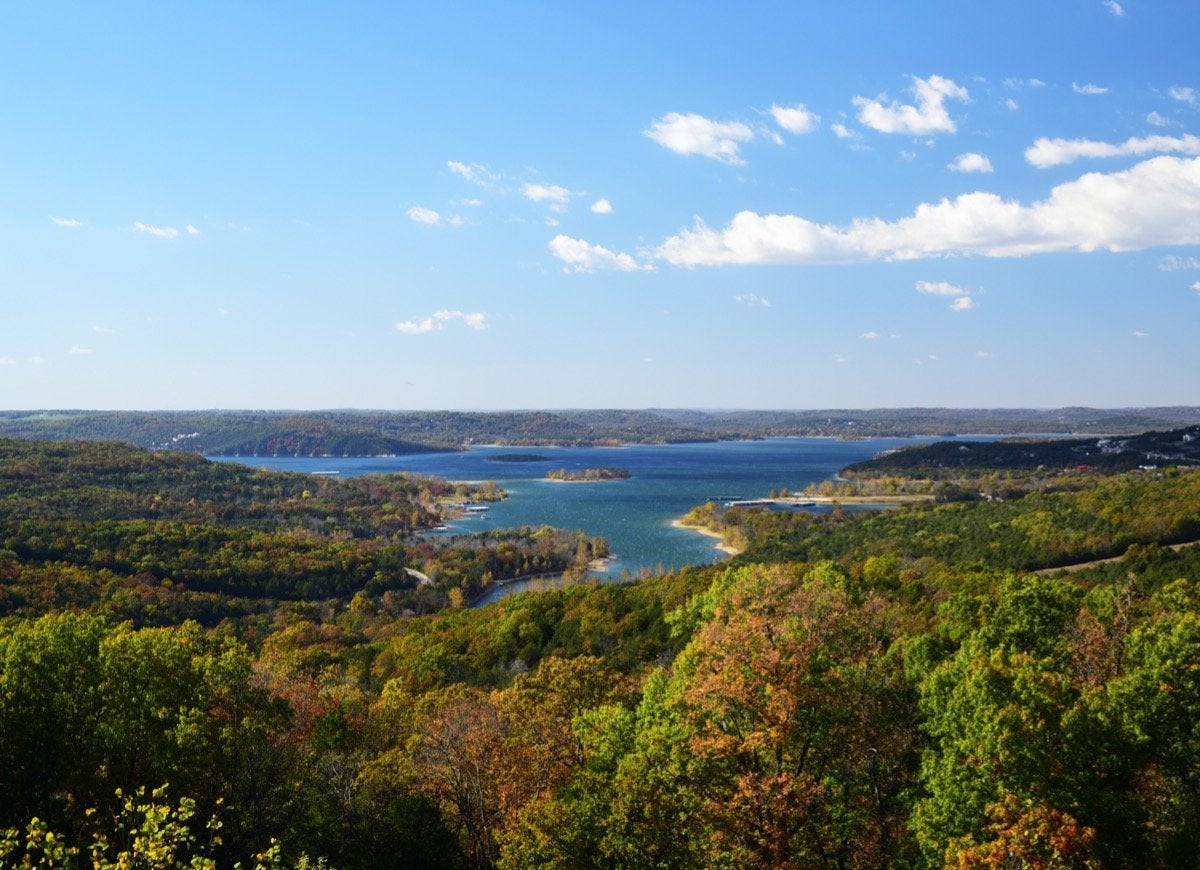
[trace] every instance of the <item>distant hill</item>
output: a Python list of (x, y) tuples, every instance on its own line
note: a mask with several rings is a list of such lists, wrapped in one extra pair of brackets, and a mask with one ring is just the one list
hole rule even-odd
[(1016, 470), (1084, 468), (1106, 471), (1124, 471), (1142, 467), (1175, 466), (1200, 466), (1200, 425), (1160, 432), (1148, 432), (1126, 437), (1117, 437), (1032, 440), (1025, 439), (984, 442), (942, 441), (925, 446), (900, 449), (850, 466), (842, 472), (844, 476), (863, 478), (893, 474), (936, 478), (1011, 469)]
[(1150, 430), (1164, 430), (1200, 423), (1200, 407), (1168, 407), (1135, 409), (901, 409), (766, 411), (708, 411), (677, 409), (472, 412), (407, 412), (339, 410), (313, 412), (230, 410), (147, 412), (68, 410), (0, 411), (0, 437), (55, 440), (116, 440), (151, 449), (172, 449), (211, 455), (394, 455), (453, 450), (479, 444), (518, 446), (564, 445), (569, 446), (688, 442), (794, 436), (871, 437), (958, 434), (1019, 434), (1024, 433), (1129, 435)]

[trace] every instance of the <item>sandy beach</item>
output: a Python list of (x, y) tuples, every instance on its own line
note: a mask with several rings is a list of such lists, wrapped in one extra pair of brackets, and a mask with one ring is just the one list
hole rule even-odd
[(675, 528), (685, 529), (705, 536), (714, 538), (719, 541), (714, 548), (731, 556), (739, 555), (741, 551), (736, 548), (724, 543), (723, 536), (721, 533), (709, 528), (686, 524), (677, 519), (671, 522), (671, 526)]

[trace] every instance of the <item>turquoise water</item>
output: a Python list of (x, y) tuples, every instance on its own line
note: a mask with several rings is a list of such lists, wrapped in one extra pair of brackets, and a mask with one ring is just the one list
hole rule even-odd
[[(410, 472), (468, 481), (494, 480), (509, 494), (505, 501), (491, 504), (486, 514), (469, 515), (453, 522), (448, 531), (464, 533), (504, 527), (549, 525), (606, 537), (615, 556), (607, 574), (711, 563), (723, 557), (712, 538), (670, 525), (692, 507), (707, 501), (766, 497), (772, 489), (799, 490), (809, 483), (827, 480), (848, 464), (868, 458), (881, 451), (934, 439), (870, 439), (857, 441), (799, 438), (784, 438), (752, 441), (586, 448), (474, 448), (466, 452), (389, 457), (249, 457), (236, 460), (249, 465), (289, 471), (336, 473), (343, 477), (372, 473)], [(558, 483), (543, 479), (549, 469), (575, 470), (600, 467), (628, 468), (630, 479), (581, 483)], [(546, 457), (538, 462), (495, 462), (496, 455), (516, 453)]]

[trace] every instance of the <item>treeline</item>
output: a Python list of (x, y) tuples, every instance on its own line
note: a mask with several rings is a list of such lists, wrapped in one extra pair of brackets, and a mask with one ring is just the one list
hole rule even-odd
[(667, 443), (797, 436), (818, 436), (852, 438), (976, 434), (1068, 433), (1130, 434), (1197, 424), (1200, 407), (1166, 407), (1118, 410), (1071, 408), (1048, 410), (1026, 409), (897, 409), (715, 412), (684, 410), (577, 410), (516, 412), (250, 411), (120, 412), (77, 410), (41, 411), (0, 411), (0, 437), (54, 440), (118, 440), (153, 449), (173, 449), (212, 455), (401, 455), (436, 450), (456, 450), (474, 444), (589, 446), (635, 443)]

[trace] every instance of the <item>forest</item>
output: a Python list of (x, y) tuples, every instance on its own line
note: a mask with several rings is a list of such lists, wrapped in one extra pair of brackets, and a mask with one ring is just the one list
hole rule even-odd
[(937, 493), (936, 501), (890, 510), (785, 511), (703, 504), (690, 515), (741, 551), (728, 562), (603, 585), (581, 582), (470, 608), (478, 592), (512, 577), (552, 570), (581, 578), (607, 544), (572, 531), (523, 529), (464, 537), (429, 534), (459, 502), (503, 493), (433, 479), (398, 476), (335, 479), (268, 472), (109, 442), (0, 441), (0, 866), (348, 868), (1190, 867), (1200, 849), (1200, 556), (1200, 469), (1163, 460), (1154, 468), (990, 465), (927, 477), (922, 463), (886, 468), (889, 485)]

